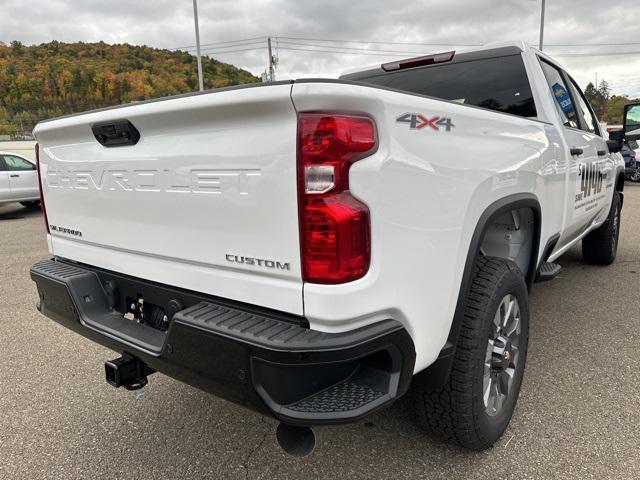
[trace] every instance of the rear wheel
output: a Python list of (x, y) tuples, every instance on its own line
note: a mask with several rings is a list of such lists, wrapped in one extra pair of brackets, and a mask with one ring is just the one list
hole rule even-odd
[(610, 265), (616, 259), (620, 227), (620, 214), (621, 208), (620, 197), (618, 193), (614, 193), (609, 214), (606, 221), (597, 229), (591, 232), (583, 238), (582, 243), (583, 256), (585, 261), (590, 264), (599, 265)]
[(30, 201), (20, 202), (20, 204), (27, 208), (36, 208), (39, 206), (40, 202), (39, 200), (33, 200), (35, 201)]
[(496, 257), (479, 257), (474, 268), (474, 275), (467, 299), (467, 304), (449, 379), (443, 387), (433, 389), (419, 383), (415, 384), (413, 391), (418, 418), (426, 429), (437, 439), (453, 443), (474, 450), (483, 450), (494, 444), (505, 430), (512, 416), (520, 390), (527, 352), (529, 311), (526, 284), (522, 273), (514, 262)]

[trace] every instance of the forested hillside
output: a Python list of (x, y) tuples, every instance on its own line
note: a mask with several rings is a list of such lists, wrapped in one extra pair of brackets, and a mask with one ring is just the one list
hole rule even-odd
[[(188, 53), (126, 44), (110, 45), (103, 42), (95, 43), (61, 43), (56, 41), (34, 46), (26, 46), (14, 41), (7, 45), (0, 42), (0, 134), (11, 134), (23, 130), (30, 130), (38, 120), (80, 111), (198, 90), (196, 58)], [(205, 89), (259, 81), (251, 73), (203, 56), (203, 66)]]

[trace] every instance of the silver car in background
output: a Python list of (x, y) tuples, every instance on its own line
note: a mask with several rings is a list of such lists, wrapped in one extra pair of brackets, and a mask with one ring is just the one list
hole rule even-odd
[(38, 183), (38, 177), (35, 163), (21, 155), (9, 152), (0, 151), (0, 204), (6, 203), (17, 202), (28, 208), (36, 208), (40, 203)]

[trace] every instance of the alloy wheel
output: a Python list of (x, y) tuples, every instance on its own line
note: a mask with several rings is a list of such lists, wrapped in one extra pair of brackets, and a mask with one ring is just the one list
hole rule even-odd
[(516, 296), (509, 294), (502, 298), (494, 317), (493, 328), (488, 341), (485, 357), (483, 383), (483, 401), (486, 413), (490, 416), (496, 416), (505, 405), (513, 389), (513, 385), (519, 358), (521, 327), (520, 307)]

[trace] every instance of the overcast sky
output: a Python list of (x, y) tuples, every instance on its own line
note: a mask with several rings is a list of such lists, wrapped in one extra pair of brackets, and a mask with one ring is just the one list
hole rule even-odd
[[(539, 40), (540, 0), (341, 0), (199, 0), (200, 33), (206, 54), (246, 69), (259, 76), (267, 64), (266, 36), (280, 37), (273, 47), (279, 58), (277, 79), (324, 76), (334, 77), (346, 69), (419, 54), (461, 48), (465, 45), (519, 39), (535, 44)], [(18, 40), (26, 44), (48, 42), (52, 40), (143, 44), (163, 48), (192, 47), (195, 43), (192, 0), (2, 0), (0, 7), (0, 41)], [(545, 31), (545, 50), (566, 66), (583, 87), (597, 76), (608, 81), (614, 93), (640, 97), (640, 20), (632, 15), (640, 12), (637, 0), (547, 0)], [(256, 38), (242, 42), (219, 44), (223, 42)], [(599, 56), (583, 56), (592, 53), (610, 54)], [(401, 42), (433, 45), (405, 45)], [(312, 51), (307, 50), (329, 50), (334, 53)], [(356, 41), (352, 43), (320, 41)]]

